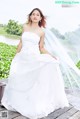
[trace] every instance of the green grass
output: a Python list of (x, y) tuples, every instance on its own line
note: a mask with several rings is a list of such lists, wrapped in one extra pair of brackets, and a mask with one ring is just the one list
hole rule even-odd
[(4, 36), (8, 38), (15, 39), (20, 39), (21, 36), (13, 35), (9, 34), (6, 32), (4, 27), (0, 27), (0, 35)]
[(4, 29), (4, 27), (0, 27), (0, 35), (5, 35), (6, 33)]

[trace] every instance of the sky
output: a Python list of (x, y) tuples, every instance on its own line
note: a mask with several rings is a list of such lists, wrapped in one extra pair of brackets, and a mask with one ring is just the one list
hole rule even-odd
[(47, 16), (47, 27), (50, 28), (54, 27), (55, 28), (62, 34), (65, 34), (63, 33), (73, 31), (79, 27), (80, 23), (80, 4), (76, 4), (71, 7), (63, 7), (59, 4), (56, 4), (55, 1), (57, 0), (0, 0), (0, 23), (5, 24), (7, 24), (9, 19), (12, 19), (16, 21), (19, 21), (19, 23), (25, 23), (27, 19), (27, 15), (31, 12), (32, 9), (36, 7), (40, 8), (45, 16)]

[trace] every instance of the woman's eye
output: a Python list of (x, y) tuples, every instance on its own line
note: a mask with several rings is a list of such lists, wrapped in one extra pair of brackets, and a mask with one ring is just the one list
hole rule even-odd
[(38, 14), (33, 13), (32, 15), (35, 16), (41, 16)]
[(36, 15), (39, 16), (39, 14)]

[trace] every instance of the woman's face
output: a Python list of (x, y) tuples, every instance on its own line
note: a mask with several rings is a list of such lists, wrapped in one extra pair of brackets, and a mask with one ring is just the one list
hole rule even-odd
[(38, 10), (34, 10), (31, 15), (30, 17), (31, 21), (37, 23), (41, 20), (41, 16)]

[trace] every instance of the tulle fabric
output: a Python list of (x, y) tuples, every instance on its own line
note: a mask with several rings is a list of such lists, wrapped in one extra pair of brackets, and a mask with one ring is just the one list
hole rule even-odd
[(76, 109), (80, 110), (80, 71), (75, 64), (70, 56), (67, 52), (65, 48), (66, 47), (66, 43), (64, 46), (61, 41), (62, 39), (57, 38), (49, 29), (44, 29), (45, 33), (45, 43), (44, 45), (47, 50), (54, 56), (55, 54), (56, 58), (57, 56), (60, 62), (60, 69), (62, 73), (63, 78), (65, 83), (63, 84), (65, 84), (65, 88), (67, 96), (69, 103), (73, 105)]

